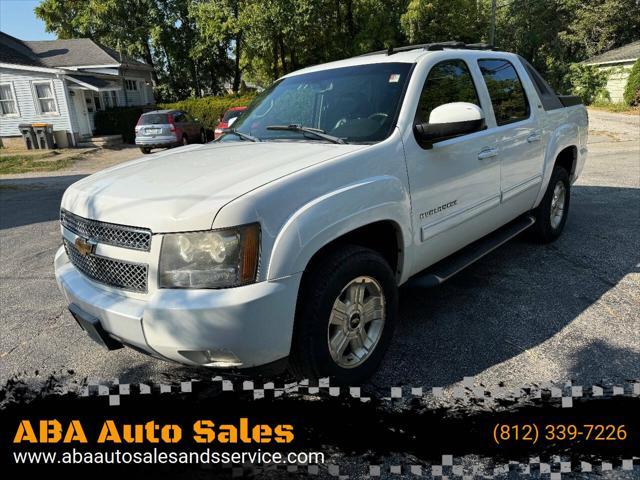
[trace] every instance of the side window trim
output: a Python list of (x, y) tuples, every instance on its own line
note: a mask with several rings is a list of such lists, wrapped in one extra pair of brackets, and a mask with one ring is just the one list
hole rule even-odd
[[(521, 122), (530, 121), (533, 117), (534, 114), (531, 102), (528, 95), (523, 81), (521, 76), (513, 62), (505, 58), (501, 57), (488, 58), (484, 57), (478, 57), (476, 60), (483, 82), (484, 87), (487, 91), (493, 114), (494, 119), (496, 124), (496, 128), (508, 127)], [(501, 124), (498, 123), (498, 118), (493, 107), (493, 103), (489, 89), (481, 69), (480, 64), (483, 61), (502, 61), (508, 63), (513, 69), (521, 86), (524, 98), (527, 106), (528, 112), (527, 117), (510, 122)]]

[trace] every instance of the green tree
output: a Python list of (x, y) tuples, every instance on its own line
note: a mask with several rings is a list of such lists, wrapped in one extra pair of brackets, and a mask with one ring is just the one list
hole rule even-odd
[(423, 43), (455, 40), (470, 43), (476, 43), (482, 41), (486, 37), (487, 29), (487, 18), (484, 4), (475, 0), (409, 0), (405, 13), (401, 16), (401, 26), (403, 31), (410, 43)]
[[(242, 28), (240, 22), (240, 10), (242, 6), (242, 0), (205, 0), (192, 2), (189, 8), (190, 17), (194, 20), (198, 34), (198, 44), (194, 46), (194, 55), (203, 56), (216, 52), (219, 60), (216, 64), (220, 70), (224, 70), (223, 74), (232, 73), (233, 79), (232, 88), (235, 92), (239, 92), (242, 72), (241, 59), (244, 42)], [(228, 52), (233, 52), (233, 59), (228, 58)], [(230, 59), (233, 63), (232, 72), (230, 72)], [(226, 61), (221, 59), (225, 57)]]
[[(570, 71), (570, 64), (582, 61), (592, 56), (640, 38), (640, 6), (637, 0), (593, 0), (586, 2), (579, 0), (507, 0), (498, 7), (496, 35), (496, 45), (500, 48), (518, 53), (529, 60), (547, 79), (552, 86), (560, 91), (569, 91), (572, 87)], [(486, 6), (491, 0), (484, 0)]]
[(640, 2), (636, 0), (592, 0), (588, 1), (578, 0), (562, 0), (562, 5), (570, 14), (570, 20), (561, 35), (564, 42), (573, 46), (574, 50), (578, 56), (577, 60), (581, 60), (640, 39)]
[(607, 71), (603, 71), (592, 65), (576, 64), (570, 65), (568, 76), (568, 81), (571, 85), (571, 89), (572, 93), (581, 97), (584, 104), (589, 105), (597, 99), (605, 101), (608, 97), (608, 93), (605, 89), (609, 75)]
[(629, 76), (627, 82), (624, 92), (623, 97), (625, 104), (632, 106), (636, 106), (640, 105), (640, 59), (637, 59), (632, 68)]
[(150, 34), (157, 18), (157, 12), (155, 0), (43, 0), (41, 4), (35, 8), (36, 15), (44, 21), (46, 30), (55, 34), (60, 38), (69, 38), (88, 37), (120, 52), (144, 59), (151, 66), (155, 65), (150, 42)]
[[(35, 13), (45, 21), (46, 29), (62, 38), (88, 37), (119, 51), (143, 59), (155, 67), (158, 93), (164, 101), (221, 93), (224, 83), (230, 80), (234, 91), (240, 91), (242, 79), (265, 85), (282, 75), (306, 66), (339, 59), (391, 46), (452, 40), (479, 42), (488, 40), (491, 0), (42, 0)], [(576, 78), (586, 78), (569, 67), (591, 56), (640, 38), (640, 9), (637, 0), (502, 0), (497, 4), (496, 45), (502, 49), (515, 52), (528, 59), (559, 92), (576, 89)]]

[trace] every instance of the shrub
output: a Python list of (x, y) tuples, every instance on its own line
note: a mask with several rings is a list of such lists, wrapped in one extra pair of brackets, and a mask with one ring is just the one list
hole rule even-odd
[(105, 135), (118, 134), (122, 135), (124, 142), (129, 143), (135, 143), (135, 126), (140, 116), (143, 112), (143, 107), (116, 107), (101, 111), (97, 111), (94, 118), (96, 131), (97, 134)]
[(609, 76), (609, 72), (601, 70), (592, 65), (572, 64), (569, 69), (568, 78), (573, 94), (580, 97), (585, 105), (591, 105), (596, 99), (600, 101), (605, 101), (610, 97), (605, 88)]
[(640, 105), (640, 59), (637, 59), (632, 68), (629, 76), (627, 82), (624, 92), (623, 97), (625, 104), (629, 106), (636, 106)]
[(224, 96), (214, 96), (198, 98), (192, 98), (172, 103), (158, 104), (157, 109), (175, 109), (184, 110), (201, 121), (207, 129), (213, 130), (217, 126), (219, 117), (229, 108), (237, 106), (247, 106), (255, 97), (256, 93), (247, 93), (242, 95), (236, 94)]

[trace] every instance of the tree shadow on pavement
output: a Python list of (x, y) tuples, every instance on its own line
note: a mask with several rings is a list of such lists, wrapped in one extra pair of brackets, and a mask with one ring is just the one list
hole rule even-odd
[(84, 175), (70, 175), (66, 176), (57, 176), (0, 180), (0, 229), (6, 229), (59, 219), (60, 205), (63, 193), (68, 186), (84, 177)]
[[(569, 372), (577, 379), (590, 378), (593, 372), (591, 362), (580, 361), (573, 365), (572, 360), (578, 353), (571, 350), (584, 344), (583, 340), (569, 341), (570, 337), (599, 337), (614, 344), (617, 336), (625, 342), (636, 341), (640, 351), (640, 338), (628, 339), (629, 321), (640, 325), (636, 302), (617, 284), (629, 273), (638, 272), (640, 235), (640, 189), (587, 186), (573, 186), (571, 211), (563, 236), (553, 244), (539, 245), (527, 241), (526, 234), (501, 247), (439, 287), (430, 290), (400, 289), (400, 324), (390, 349), (372, 383), (380, 387), (399, 385), (448, 385), (482, 372), (545, 342), (563, 331), (561, 348), (548, 352), (558, 370)], [(593, 356), (601, 361), (598, 376), (618, 377), (625, 372), (638, 374), (638, 358), (623, 350), (597, 348)], [(609, 300), (602, 314), (588, 312), (588, 321), (573, 327), (572, 322), (591, 307), (600, 305), (602, 296), (616, 288), (616, 300)], [(521, 371), (510, 372), (514, 378), (528, 377), (528, 361), (526, 356), (516, 364)], [(625, 328), (616, 328), (611, 319), (619, 323)], [(535, 381), (552, 380), (547, 377)], [(495, 378), (496, 383), (505, 378)]]
[[(595, 340), (586, 347), (579, 349), (571, 355), (571, 364), (572, 379), (580, 379), (576, 384), (592, 385), (602, 383), (606, 385), (615, 384), (620, 384), (624, 381), (637, 381), (639, 377), (637, 368), (635, 372), (629, 369), (629, 365), (640, 366), (640, 348), (633, 350), (612, 345), (603, 340)], [(640, 330), (637, 335), (640, 337)]]

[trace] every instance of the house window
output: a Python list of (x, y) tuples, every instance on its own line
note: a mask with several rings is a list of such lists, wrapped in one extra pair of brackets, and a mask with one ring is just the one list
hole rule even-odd
[(18, 115), (17, 105), (15, 96), (12, 85), (9, 82), (4, 84), (0, 84), (0, 115)]
[(52, 82), (40, 82), (38, 83), (34, 83), (34, 88), (40, 113), (46, 114), (47, 113), (57, 113), (57, 109), (56, 102), (54, 94)]
[(114, 107), (118, 106), (118, 102), (117, 95), (116, 91), (112, 91), (110, 92), (111, 96), (112, 106)]
[(138, 89), (137, 81), (133, 80), (125, 80), (125, 86), (127, 90), (135, 91), (139, 90)]

